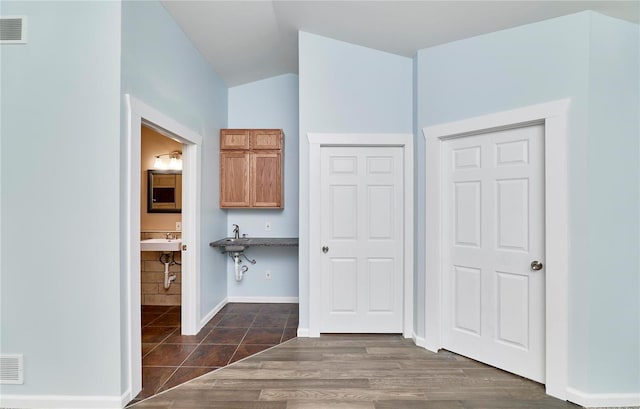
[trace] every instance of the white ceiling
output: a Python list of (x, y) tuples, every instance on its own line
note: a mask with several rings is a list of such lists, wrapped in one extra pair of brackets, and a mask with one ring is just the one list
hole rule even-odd
[(412, 58), (419, 49), (585, 10), (591, 10), (640, 24), (640, 0), (630, 1), (446, 1), (417, 0), (411, 1), (282, 1), (278, 0), (246, 1), (216, 1), (163, 0), (163, 5), (229, 87), (286, 73), (297, 73), (298, 67), (297, 31), (304, 31)]

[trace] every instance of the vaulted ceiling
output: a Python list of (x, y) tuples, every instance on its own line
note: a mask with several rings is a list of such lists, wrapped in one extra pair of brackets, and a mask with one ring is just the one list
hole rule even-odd
[(298, 65), (297, 34), (300, 30), (412, 58), (419, 49), (585, 10), (591, 10), (640, 24), (640, 1), (426, 1), (269, 1), (213, 1), (164, 0), (163, 5), (229, 87), (285, 73), (297, 73)]

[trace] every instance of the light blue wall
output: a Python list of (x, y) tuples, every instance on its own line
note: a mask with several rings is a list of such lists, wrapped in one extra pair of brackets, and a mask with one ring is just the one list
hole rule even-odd
[[(298, 75), (287, 74), (235, 87), (229, 88), (229, 101), (228, 124), (229, 128), (282, 128), (284, 133), (284, 210), (241, 209), (227, 211), (227, 235), (232, 236), (232, 224), (239, 224), (242, 233), (246, 233), (250, 237), (298, 237), (298, 139)], [(253, 265), (244, 262), (250, 268), (241, 282), (235, 282), (233, 261), (228, 257), (227, 280), (229, 297), (298, 297), (298, 248), (274, 248), (251, 248), (246, 252), (247, 256), (257, 260), (257, 264)], [(265, 270), (271, 270), (272, 280), (265, 280)], [(268, 220), (272, 226), (271, 232), (265, 231), (265, 224)]]
[[(218, 134), (220, 128), (226, 127), (227, 113), (227, 88), (158, 1), (125, 1), (122, 7), (122, 94), (128, 93), (203, 136), (202, 153), (200, 219), (200, 319), (206, 315), (226, 297), (226, 267), (224, 261), (208, 244), (224, 235), (226, 214), (218, 209), (219, 181), (218, 173), (219, 161)], [(127, 281), (123, 279), (123, 298), (126, 294)], [(123, 381), (128, 373), (123, 365)], [(127, 146), (123, 139), (123, 149)], [(128, 329), (123, 326), (123, 334)], [(123, 325), (127, 320), (123, 317)]]
[[(570, 211), (569, 332), (569, 385), (583, 392), (638, 392), (640, 381), (638, 374), (639, 351), (638, 314), (638, 236), (638, 47), (637, 26), (585, 12), (418, 51), (418, 128), (436, 124), (563, 98), (572, 98), (569, 119), (569, 158), (568, 162)], [(425, 212), (424, 165), (418, 171), (418, 213)], [(424, 139), (419, 137), (417, 150), (424, 151)]]
[(226, 297), (226, 262), (208, 245), (225, 234), (226, 214), (219, 209), (219, 148), (218, 139), (219, 129), (227, 126), (227, 87), (162, 6), (157, 2), (128, 1), (123, 3), (123, 25), (122, 92), (131, 94), (140, 100), (178, 121), (203, 136), (202, 156), (201, 203), (200, 269), (201, 273), (200, 289), (201, 303), (200, 314), (205, 315)]
[[(580, 273), (580, 280), (588, 280), (588, 310), (583, 311), (589, 318), (588, 338), (589, 354), (586, 363), (590, 369), (586, 381), (590, 392), (616, 392), (623, 391), (640, 393), (640, 259), (640, 220), (638, 212), (640, 208), (639, 192), (640, 188), (640, 104), (640, 26), (598, 14), (591, 13), (589, 81), (588, 160), (589, 197), (587, 206), (589, 215), (588, 253), (590, 268)], [(598, 353), (606, 348), (607, 354)]]
[[(574, 221), (588, 218), (586, 207), (576, 205), (586, 200), (588, 180), (579, 176), (587, 173), (586, 146), (579, 141), (587, 131), (587, 99), (589, 46), (588, 42), (589, 16), (584, 13), (476, 37), (418, 51), (418, 106), (417, 119), (419, 129), (432, 125), (564, 98), (571, 98), (569, 149), (572, 153), (569, 169), (573, 207), (570, 213), (572, 234), (577, 240), (572, 243), (572, 247), (585, 249), (585, 233), (579, 231), (584, 225)], [(424, 225), (423, 215), (430, 211), (425, 204), (425, 163), (419, 160), (416, 169), (419, 227)], [(587, 353), (585, 344), (574, 342), (578, 333), (586, 337), (586, 319), (571, 321), (573, 346), (569, 352), (571, 362), (576, 362)], [(430, 245), (423, 237), (424, 232), (420, 231), (417, 251), (420, 259), (424, 259), (425, 248)], [(416, 151), (425, 153), (425, 142), (422, 134), (416, 138)], [(585, 290), (572, 286), (570, 296), (572, 300), (583, 296)], [(574, 271), (587, 268), (587, 263), (578, 260), (573, 263)], [(418, 274), (424, 278), (424, 264), (420, 263)], [(424, 310), (420, 310), (418, 320), (424, 321)], [(420, 289), (420, 298), (424, 298), (424, 290)]]
[[(299, 45), (300, 163), (308, 163), (308, 144), (307, 133), (312, 132), (347, 133), (411, 133), (413, 129), (413, 63), (411, 59), (307, 33), (299, 32)], [(318, 215), (309, 215), (308, 164), (300, 167), (300, 250), (299, 254), (300, 286), (300, 328), (308, 328), (309, 217)]]
[(0, 353), (24, 353), (24, 385), (0, 385), (0, 395), (91, 395), (117, 397), (121, 395), (120, 362), (122, 355), (120, 344), (119, 210), (120, 180), (120, 38), (121, 6), (119, 2), (1, 2), (1, 15), (26, 15), (28, 19), (28, 45), (1, 45), (1, 238), (1, 290)]

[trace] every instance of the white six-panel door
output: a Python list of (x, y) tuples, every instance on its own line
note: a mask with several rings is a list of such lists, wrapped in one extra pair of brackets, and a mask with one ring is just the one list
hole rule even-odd
[(321, 152), (321, 214), (310, 217), (321, 217), (321, 248), (311, 250), (321, 252), (321, 332), (356, 333), (401, 333), (403, 329), (403, 264), (404, 236), (403, 150), (399, 147), (322, 147)]
[(443, 346), (447, 349), (539, 382), (545, 382), (544, 268), (535, 271), (531, 264), (534, 260), (544, 264), (544, 129), (542, 125), (523, 127), (449, 140), (443, 143), (442, 174), (443, 312)]

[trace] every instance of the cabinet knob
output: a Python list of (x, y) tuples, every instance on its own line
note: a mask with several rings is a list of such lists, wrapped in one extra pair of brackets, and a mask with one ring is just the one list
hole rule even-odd
[(323, 246), (322, 248), (322, 252), (326, 254), (327, 252), (328, 254), (329, 248), (327, 246)]

